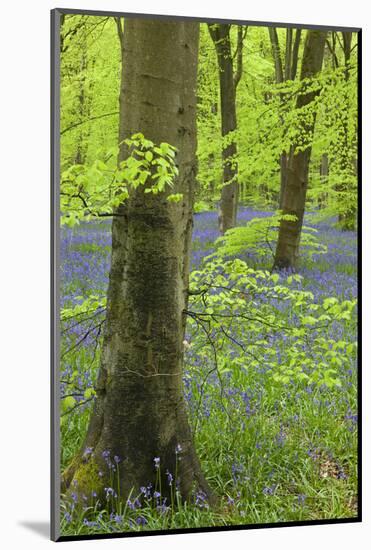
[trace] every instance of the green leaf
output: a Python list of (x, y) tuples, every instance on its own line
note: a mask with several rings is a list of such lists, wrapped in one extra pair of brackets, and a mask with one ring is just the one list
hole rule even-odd
[(68, 396), (64, 398), (62, 398), (61, 403), (61, 410), (62, 414), (63, 414), (67, 412), (75, 406), (76, 402), (75, 398), (72, 396)]
[(302, 317), (302, 323), (306, 325), (313, 325), (317, 323), (317, 319), (312, 316), (304, 316), (306, 317)]
[(172, 202), (180, 202), (183, 198), (183, 194), (181, 193), (177, 193), (179, 194), (172, 194), (167, 197), (167, 201)]
[(84, 393), (84, 397), (85, 399), (89, 399), (95, 395), (97, 394), (93, 388), (87, 388)]

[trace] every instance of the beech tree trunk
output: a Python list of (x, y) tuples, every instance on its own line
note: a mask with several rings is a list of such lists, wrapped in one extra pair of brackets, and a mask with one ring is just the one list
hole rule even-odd
[(279, 204), (279, 208), (281, 211), (283, 207), (283, 203), (285, 192), (285, 188), (287, 180), (288, 160), (288, 156), (285, 150), (281, 153), (280, 160), (280, 181)]
[[(192, 22), (170, 22), (126, 18), (122, 40), (123, 62), (120, 101), (120, 140), (139, 132), (156, 143), (167, 142), (178, 148), (177, 161), (179, 175), (175, 184), (167, 193), (183, 193), (183, 200), (178, 203), (167, 202), (165, 193), (154, 195), (139, 187), (118, 210), (112, 225), (112, 256), (109, 282), (106, 323), (96, 400), (85, 442), (80, 452), (64, 475), (65, 488), (73, 486), (79, 493), (90, 494), (92, 489), (102, 496), (105, 487), (109, 487), (109, 473), (103, 453), (120, 457), (118, 484), (121, 496), (127, 497), (133, 488), (136, 495), (140, 487), (155, 483), (160, 471), (163, 496), (170, 492), (166, 472), (176, 475), (182, 497), (188, 500), (194, 490), (202, 490), (212, 502), (213, 497), (202, 473), (194, 447), (183, 394), (182, 379), (183, 347), (188, 290), (188, 280), (196, 167), (196, 86), (199, 24)], [(125, 158), (126, 150), (121, 148), (120, 159)], [(179, 444), (181, 448), (177, 460), (175, 449)], [(159, 459), (158, 470), (153, 458)]]
[(293, 46), (292, 57), (290, 80), (295, 80), (297, 71), (298, 59), (299, 50), (301, 38), (301, 29), (297, 29), (295, 34), (295, 38)]
[[(340, 212), (338, 216), (338, 220), (340, 227), (344, 230), (355, 230), (356, 212), (354, 204), (346, 199), (347, 192), (350, 185), (349, 179), (356, 177), (356, 173), (355, 169), (356, 163), (355, 159), (349, 158), (349, 140), (348, 121), (345, 117), (343, 124), (342, 139), (342, 146), (339, 153), (340, 157), (340, 167), (343, 181), (338, 184), (337, 189), (339, 196), (340, 207), (339, 208)], [(352, 32), (342, 32), (344, 60), (344, 73), (345, 81), (348, 83), (350, 76), (350, 65), (352, 37)], [(345, 113), (349, 108), (349, 92), (346, 88), (344, 97)]]
[[(290, 268), (296, 270), (298, 262), (300, 238), (305, 208), (305, 203), (308, 184), (308, 175), (311, 152), (311, 144), (302, 150), (296, 151), (297, 147), (294, 143), (290, 149), (287, 170), (287, 176), (282, 201), (282, 209), (284, 214), (292, 214), (297, 217), (297, 221), (281, 221), (273, 268), (278, 269)], [(301, 80), (315, 76), (321, 69), (323, 60), (326, 32), (314, 30), (307, 33), (304, 49), (301, 72)], [(310, 119), (300, 123), (307, 139), (310, 144), (314, 129), (316, 114), (314, 110)], [(313, 101), (320, 91), (316, 90), (298, 96), (296, 104), (298, 109), (305, 107)]]
[[(84, 34), (80, 66), (79, 79), (78, 111), (76, 119), (81, 122), (89, 117), (89, 103), (87, 100), (85, 87), (86, 87), (87, 54), (86, 43), (86, 38)], [(79, 127), (79, 139), (77, 143), (77, 148), (74, 161), (75, 164), (82, 164), (85, 162), (86, 152), (86, 146), (87, 140), (84, 140), (84, 132), (82, 126)]]
[(318, 207), (321, 209), (326, 207), (328, 194), (325, 190), (328, 182), (329, 170), (329, 160), (328, 155), (329, 154), (325, 153), (321, 155), (320, 166), (320, 176), (321, 186), (323, 190), (318, 198)]
[[(236, 107), (236, 98), (235, 94), (238, 81), (234, 81), (233, 64), (230, 37), (230, 25), (226, 24), (219, 24), (217, 25), (209, 25), (210, 34), (215, 46), (218, 61), (221, 111), (221, 132), (223, 137), (236, 130), (237, 126)], [(222, 187), (219, 215), (219, 229), (222, 234), (229, 229), (236, 225), (239, 191), (237, 178), (238, 174), (238, 167), (236, 158), (237, 152), (236, 142), (232, 141), (228, 146), (224, 147), (222, 152), (223, 168), (223, 189)], [(242, 64), (242, 53), (240, 59)]]
[[(275, 79), (277, 84), (281, 84), (285, 81), (290, 80), (294, 80), (296, 76), (298, 57), (301, 35), (301, 29), (296, 29), (294, 44), (293, 41), (293, 33), (292, 29), (286, 29), (285, 61), (284, 66), (282, 61), (281, 52), (277, 30), (275, 27), (268, 27), (269, 36), (271, 42), (272, 52), (275, 68)], [(288, 154), (285, 150), (281, 153), (279, 162), (280, 166), (280, 181), (279, 204), (279, 209), (282, 210), (283, 206), (283, 201), (287, 179), (288, 159)], [(281, 114), (281, 121), (284, 125), (284, 119)], [(281, 95), (281, 101), (285, 100)]]

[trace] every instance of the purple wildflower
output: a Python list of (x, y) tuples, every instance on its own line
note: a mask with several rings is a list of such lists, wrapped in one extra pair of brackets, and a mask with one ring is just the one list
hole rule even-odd
[(267, 486), (263, 488), (263, 494), (267, 496), (271, 496), (275, 494), (275, 491), (277, 487), (277, 485), (273, 485), (271, 486)]
[(69, 523), (72, 521), (72, 517), (70, 513), (68, 512), (67, 511), (64, 515), (64, 518), (68, 524)]
[(168, 485), (171, 486), (173, 481), (173, 476), (167, 469), (166, 473)]
[(199, 507), (200, 508), (209, 508), (209, 506), (207, 502), (207, 497), (206, 493), (201, 490), (197, 492), (196, 495), (195, 505)]
[(108, 500), (110, 496), (115, 497), (117, 497), (117, 494), (113, 488), (109, 487), (105, 487), (104, 489), (106, 493), (106, 499)]

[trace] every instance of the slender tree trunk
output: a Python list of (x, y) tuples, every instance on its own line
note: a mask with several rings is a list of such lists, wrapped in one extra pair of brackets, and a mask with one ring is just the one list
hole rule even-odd
[(299, 50), (301, 38), (301, 29), (297, 29), (295, 34), (295, 38), (293, 47), (292, 60), (290, 79), (295, 81), (297, 71), (298, 59)]
[(329, 161), (327, 153), (325, 153), (321, 156), (320, 167), (320, 178), (321, 186), (323, 190), (318, 198), (318, 206), (320, 209), (325, 208), (327, 201), (327, 194), (325, 190), (328, 182), (329, 170)]
[(280, 48), (277, 30), (275, 27), (268, 27), (268, 30), (270, 38), (272, 49), (272, 53), (274, 61), (275, 67), (275, 71), (276, 83), (282, 83), (284, 80), (283, 66), (282, 61)]
[[(308, 174), (311, 151), (311, 144), (303, 150), (296, 151), (296, 144), (293, 144), (290, 149), (286, 182), (282, 205), (283, 214), (292, 214), (297, 217), (297, 221), (281, 221), (273, 268), (277, 269), (288, 268), (297, 269), (300, 239), (305, 207), (305, 203), (308, 183)], [(301, 73), (301, 80), (315, 76), (321, 69), (323, 60), (326, 32), (310, 30), (307, 34), (304, 49)], [(319, 91), (314, 91), (298, 96), (296, 104), (298, 109), (305, 107), (318, 95)], [(310, 144), (313, 134), (316, 114), (314, 110), (309, 121), (301, 122), (302, 127)]]
[[(275, 79), (277, 84), (283, 83), (288, 73), (290, 67), (291, 51), (291, 45), (287, 35), (286, 46), (285, 71), (284, 73), (277, 30), (275, 27), (269, 27), (268, 30), (270, 38), (275, 68)], [(279, 162), (280, 166), (280, 181), (279, 204), (279, 208), (282, 209), (282, 204), (287, 176), (287, 155), (286, 151), (282, 151)], [(280, 121), (283, 123), (282, 116)]]
[(236, 64), (236, 70), (233, 76), (233, 82), (235, 90), (236, 91), (238, 85), (241, 79), (243, 70), (243, 44), (246, 34), (248, 27), (238, 26), (237, 33), (237, 45), (235, 55), (237, 59)]
[[(223, 137), (236, 130), (237, 126), (236, 109), (236, 85), (234, 79), (230, 37), (230, 26), (226, 24), (209, 25), (209, 31), (215, 46), (218, 60), (220, 93), (222, 134)], [(224, 147), (222, 152), (223, 166), (223, 185), (221, 196), (219, 215), (219, 228), (222, 235), (229, 229), (236, 225), (239, 191), (237, 177), (238, 176), (237, 155), (237, 146), (234, 140), (228, 146)]]
[(331, 54), (332, 62), (332, 67), (333, 69), (337, 69), (339, 67), (339, 63), (336, 51), (336, 39), (337, 33), (335, 32), (331, 32), (331, 43), (329, 39), (326, 40), (326, 42), (327, 46)]
[(343, 42), (344, 55), (345, 73), (345, 80), (349, 82), (349, 78), (350, 74), (349, 71), (350, 67), (349, 66), (351, 54), (352, 32), (342, 32)]
[[(84, 34), (80, 66), (79, 79), (78, 111), (76, 119), (82, 122), (84, 119), (89, 117), (89, 107), (86, 96), (86, 81), (87, 59), (86, 39)], [(78, 130), (79, 137), (78, 139), (74, 162), (76, 164), (82, 164), (85, 162), (86, 152), (86, 144), (88, 140), (84, 140), (84, 130), (82, 126)]]
[(287, 28), (286, 31), (286, 38), (285, 59), (285, 81), (290, 80), (291, 76), (292, 60), (292, 44), (293, 32), (292, 28)]
[[(285, 58), (285, 63), (283, 68), (280, 45), (277, 30), (275, 27), (269, 27), (268, 30), (270, 38), (275, 68), (275, 79), (277, 84), (280, 84), (288, 80), (294, 80), (296, 75), (301, 34), (301, 29), (296, 30), (294, 44), (293, 43), (293, 33), (292, 29), (286, 29), (286, 35)], [(279, 205), (279, 209), (282, 210), (283, 206), (283, 199), (285, 192), (285, 188), (287, 180), (288, 160), (288, 155), (287, 151), (283, 150), (280, 156), (280, 180)], [(281, 122), (284, 123), (283, 117), (281, 115)], [(283, 98), (281, 95), (281, 100), (283, 103)]]
[[(350, 185), (350, 180), (356, 176), (356, 172), (354, 168), (356, 164), (355, 160), (349, 158), (349, 142), (348, 119), (347, 114), (349, 107), (349, 91), (346, 86), (344, 98), (344, 115), (342, 133), (342, 145), (340, 153), (340, 169), (342, 181), (338, 184), (337, 189), (339, 196), (339, 211), (338, 220), (340, 227), (344, 230), (354, 230), (356, 213), (354, 204), (346, 199), (347, 191)], [(344, 60), (344, 74), (345, 82), (348, 83), (350, 76), (350, 64), (352, 37), (352, 32), (342, 32)]]
[(279, 205), (279, 209), (282, 210), (283, 206), (283, 202), (285, 191), (286, 184), (287, 180), (288, 160), (288, 156), (285, 150), (281, 153), (280, 160), (280, 182)]
[[(196, 165), (196, 84), (198, 41), (198, 24), (191, 22), (169, 22), (140, 19), (127, 19), (124, 26), (122, 84), (120, 96), (120, 141), (138, 131), (156, 143), (167, 142), (177, 147), (178, 178), (171, 192), (183, 193), (183, 201), (171, 204), (164, 193), (155, 195), (138, 188), (118, 210), (112, 224), (112, 255), (107, 305), (107, 315), (96, 401), (85, 442), (80, 452), (64, 476), (65, 485), (69, 487), (74, 479), (77, 483), (77, 491), (87, 494), (93, 489), (101, 495), (109, 483), (109, 474), (103, 453), (109, 451), (111, 457), (120, 456), (118, 485), (122, 496), (126, 498), (133, 487), (135, 494), (150, 482), (155, 485), (157, 474), (161, 472), (162, 494), (170, 493), (165, 472), (177, 473), (179, 486), (183, 498), (189, 498), (194, 490), (203, 490), (212, 501), (209, 488), (201, 471), (188, 421), (182, 386), (183, 345), (185, 326), (184, 310), (187, 306), (188, 280)], [(176, 462), (176, 445), (181, 445), (180, 459)], [(160, 471), (155, 468), (154, 457), (160, 458)], [(126, 150), (121, 148), (120, 159), (125, 158)], [(87, 458), (85, 448), (93, 448)]]

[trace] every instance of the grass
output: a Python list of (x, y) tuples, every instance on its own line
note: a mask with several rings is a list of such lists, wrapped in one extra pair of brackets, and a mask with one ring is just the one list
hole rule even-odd
[[(118, 497), (112, 497), (100, 508), (91, 494), (84, 503), (64, 500), (61, 515), (61, 531), (65, 535), (182, 528), (296, 521), (355, 517), (357, 513), (357, 370), (355, 358), (350, 368), (348, 361), (336, 366), (342, 387), (315, 386), (292, 380), (286, 384), (273, 382), (269, 368), (232, 368), (223, 374), (223, 392), (217, 375), (210, 376), (203, 388), (201, 401), (200, 394), (207, 358), (195, 340), (186, 356), (184, 388), (192, 426), (196, 426), (195, 442), (204, 472), (215, 493), (220, 497), (220, 505), (212, 511), (202, 499), (195, 497), (195, 503), (181, 504), (174, 485), (173, 506), (152, 494), (134, 495), (130, 505)], [(105, 292), (109, 262), (109, 224), (100, 223), (65, 231), (62, 246), (62, 305), (70, 305), (93, 292)], [(329, 247), (327, 253), (306, 261), (300, 270), (303, 276), (302, 287), (312, 291), (316, 301), (330, 295), (349, 300), (357, 295), (356, 254), (356, 234), (351, 232), (341, 233), (330, 222), (317, 225), (319, 239)], [(85, 404), (84, 391), (93, 386), (99, 362), (99, 348), (92, 354), (93, 339), (72, 358), (67, 354), (62, 366), (62, 391), (65, 396), (73, 387), (82, 404), (73, 412), (65, 415), (62, 425), (62, 467), (66, 466), (81, 445), (88, 424), (90, 401)], [(197, 266), (212, 249), (217, 233), (216, 213), (196, 214), (192, 266)], [(339, 337), (351, 342), (356, 341), (356, 319), (338, 326)], [(246, 209), (240, 212), (240, 223), (260, 214)], [(266, 341), (266, 347), (277, 346), (285, 353), (284, 341)], [(224, 353), (228, 357), (234, 350), (226, 349)]]

